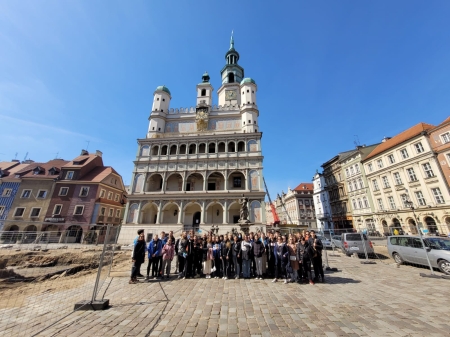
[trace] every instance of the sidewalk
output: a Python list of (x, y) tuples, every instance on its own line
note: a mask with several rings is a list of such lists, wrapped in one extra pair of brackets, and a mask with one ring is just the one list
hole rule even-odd
[(448, 295), (450, 287), (450, 280), (423, 278), (418, 274), (430, 272), (425, 269), (408, 266), (397, 267), (391, 260), (374, 260), (376, 264), (361, 264), (361, 260), (337, 254), (329, 257), (330, 267), (337, 267), (340, 271), (326, 274), (326, 283), (313, 285), (273, 283), (269, 280), (240, 280), (198, 279), (153, 281), (134, 285), (128, 285), (128, 277), (112, 277), (109, 284), (104, 284), (105, 297), (110, 300), (111, 308), (104, 311), (77, 311), (45, 331), (40, 336), (255, 336), (441, 336), (447, 336), (450, 330), (450, 322), (448, 318)]

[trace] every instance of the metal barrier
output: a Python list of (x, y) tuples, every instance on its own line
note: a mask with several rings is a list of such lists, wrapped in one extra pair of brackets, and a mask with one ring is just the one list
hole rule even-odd
[[(47, 330), (55, 323), (74, 312), (74, 305), (78, 302), (92, 302), (101, 298), (101, 290), (109, 276), (109, 272), (114, 260), (117, 239), (120, 227), (108, 225), (100, 227), (96, 226), (97, 240), (89, 243), (82, 240), (77, 243), (68, 243), (75, 240), (61, 238), (63, 231), (45, 232), (0, 232), (0, 336), (36, 336)], [(80, 235), (76, 232), (66, 236), (70, 238), (76, 238)], [(52, 239), (59, 237), (58, 241)], [(102, 244), (98, 243), (100, 237)]]

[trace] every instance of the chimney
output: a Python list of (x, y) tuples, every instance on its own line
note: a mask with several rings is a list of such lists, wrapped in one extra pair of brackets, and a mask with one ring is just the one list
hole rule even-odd
[(101, 157), (102, 157), (102, 152), (100, 150), (96, 150), (96, 151), (95, 155)]
[(386, 142), (388, 140), (392, 138), (390, 137), (386, 137), (386, 136), (382, 139), (382, 143)]
[(29, 164), (34, 163), (34, 160), (28, 159), (23, 161), (22, 160), (22, 164)]
[(80, 156), (81, 154), (81, 156), (88, 155), (89, 155), (89, 152), (86, 150), (82, 149), (81, 152)]
[(12, 162), (19, 162), (20, 164), (20, 160), (14, 159), (12, 159)]

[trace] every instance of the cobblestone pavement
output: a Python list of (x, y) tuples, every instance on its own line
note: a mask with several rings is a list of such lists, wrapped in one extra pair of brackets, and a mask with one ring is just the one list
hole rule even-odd
[(408, 266), (397, 267), (391, 260), (375, 260), (377, 264), (361, 264), (361, 260), (331, 253), (329, 260), (330, 267), (337, 267), (340, 271), (326, 274), (326, 283), (313, 285), (273, 283), (269, 280), (229, 280), (207, 279), (167, 280), (129, 285), (127, 276), (113, 277), (105, 290), (105, 298), (110, 299), (111, 308), (104, 311), (77, 311), (39, 335), (42, 336), (259, 336), (449, 336), (450, 322), (448, 318), (448, 299), (450, 280), (420, 277), (419, 273), (430, 273), (425, 269)]

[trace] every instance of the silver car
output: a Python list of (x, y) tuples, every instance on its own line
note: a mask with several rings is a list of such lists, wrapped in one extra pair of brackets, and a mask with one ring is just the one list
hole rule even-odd
[(332, 245), (331, 241), (327, 238), (321, 235), (317, 235), (317, 238), (321, 240), (322, 244), (325, 249), (327, 248), (331, 248), (332, 246)]
[(331, 238), (331, 244), (333, 249), (337, 248), (338, 249), (342, 249), (342, 239), (340, 235), (333, 235)]
[(392, 256), (396, 263), (400, 264), (404, 262), (427, 266), (428, 266), (427, 255), (433, 268), (438, 268), (445, 274), (450, 275), (450, 238), (432, 237), (427, 237), (423, 238), (425, 244), (425, 248), (423, 247), (422, 242), (419, 236), (399, 235), (388, 237), (387, 246), (389, 255)]
[(341, 235), (342, 249), (343, 253), (349, 256), (356, 253), (360, 256), (365, 255), (365, 253), (369, 254), (373, 254), (374, 252), (373, 246), (371, 241), (369, 241), (366, 234), (358, 233), (342, 233)]

